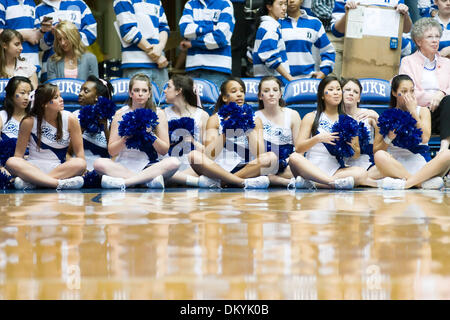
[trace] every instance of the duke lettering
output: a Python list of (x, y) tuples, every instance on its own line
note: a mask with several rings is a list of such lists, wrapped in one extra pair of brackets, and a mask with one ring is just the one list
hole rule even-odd
[(78, 95), (80, 91), (81, 87), (81, 84), (67, 81), (60, 81), (56, 84), (58, 84), (59, 90), (63, 93), (71, 93), (75, 95)]
[(296, 96), (300, 94), (301, 93), (312, 93), (317, 94), (317, 82), (313, 81), (301, 81), (293, 86), (294, 92), (294, 96)]
[(380, 95), (382, 96), (385, 96), (387, 91), (386, 88), (387, 90), (386, 84), (375, 81), (367, 81), (362, 83), (363, 91), (362, 93), (365, 94), (369, 94), (367, 93)]

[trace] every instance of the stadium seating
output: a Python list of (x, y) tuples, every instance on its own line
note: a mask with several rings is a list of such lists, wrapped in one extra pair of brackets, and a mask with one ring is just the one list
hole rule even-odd
[(240, 79), (244, 82), (246, 89), (245, 98), (245, 102), (253, 107), (255, 110), (258, 109), (258, 101), (259, 103), (258, 94), (258, 88), (261, 78), (242, 78)]
[(389, 107), (390, 94), (391, 88), (389, 81), (383, 79), (369, 78), (363, 78), (359, 79), (363, 89), (361, 95), (361, 100), (360, 107), (365, 108), (373, 109), (380, 114)]
[(307, 113), (316, 110), (317, 92), (318, 85), (321, 81), (318, 79), (298, 79), (288, 83), (285, 88), (283, 97), (285, 101), (287, 106), (299, 112), (302, 119)]
[[(119, 79), (114, 79), (110, 81), (110, 82), (114, 89), (112, 100), (119, 107), (125, 104), (129, 96), (129, 84), (130, 78), (117, 78)], [(160, 93), (156, 84), (152, 81), (152, 88), (153, 100), (156, 105), (160, 105)]]
[(83, 85), (84, 81), (79, 79), (67, 78), (57, 78), (55, 79), (48, 80), (44, 83), (51, 83), (57, 85), (60, 91), (62, 97), (64, 101), (64, 109), (68, 111), (72, 112), (79, 109), (78, 98), (79, 93), (82, 85)]
[(2, 106), (5, 98), (5, 88), (9, 80), (10, 79), (1, 78), (0, 81), (0, 103)]

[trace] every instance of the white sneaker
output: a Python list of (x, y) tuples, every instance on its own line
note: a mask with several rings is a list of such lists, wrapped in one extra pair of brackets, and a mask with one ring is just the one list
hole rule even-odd
[(444, 181), (441, 177), (437, 176), (425, 181), (421, 184), (421, 188), (423, 189), (430, 190), (438, 190), (444, 187)]
[(266, 176), (260, 176), (258, 177), (245, 179), (244, 182), (244, 188), (247, 189), (267, 189), (270, 183), (270, 181), (268, 177)]
[(14, 185), (15, 189), (19, 190), (34, 189), (36, 188), (36, 186), (30, 183), (25, 181), (18, 177), (16, 177), (14, 181)]
[(101, 184), (102, 188), (109, 189), (119, 189), (123, 190), (126, 188), (125, 184), (125, 180), (122, 178), (112, 177), (107, 175), (103, 175), (102, 177)]
[(334, 184), (335, 189), (340, 190), (346, 190), (353, 189), (354, 185), (354, 179), (352, 176), (344, 178), (338, 179), (337, 179), (333, 182)]
[(396, 179), (389, 177), (385, 177), (387, 178), (382, 179), (381, 188), (387, 190), (401, 190), (405, 189), (405, 185), (406, 181), (403, 179)]
[(165, 187), (164, 183), (164, 179), (162, 175), (160, 175), (156, 177), (149, 182), (146, 183), (146, 186), (151, 189), (164, 189)]
[(77, 176), (71, 178), (58, 180), (57, 190), (72, 189), (79, 189), (83, 186), (84, 182), (84, 180), (81, 176)]
[(444, 179), (445, 183), (445, 187), (448, 188), (450, 188), (450, 175), (447, 175)]
[(304, 177), (298, 176), (297, 176), (295, 181), (295, 185), (296, 189), (311, 189), (315, 188), (315, 186), (313, 182), (309, 180), (302, 178)]
[(221, 188), (221, 184), (220, 180), (214, 179), (212, 179), (206, 176), (202, 175), (199, 178), (198, 183), (198, 187), (201, 188)]

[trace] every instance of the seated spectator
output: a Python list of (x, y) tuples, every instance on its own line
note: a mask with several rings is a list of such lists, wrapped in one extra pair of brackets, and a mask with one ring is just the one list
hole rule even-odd
[(5, 78), (11, 78), (15, 76), (21, 76), (29, 78), (34, 88), (36, 88), (38, 84), (35, 64), (28, 63), (25, 59), (21, 57), (23, 37), (18, 31), (10, 29), (4, 29), (0, 36), (0, 43), (1, 47), (0, 52), (0, 77)]
[(224, 81), (228, 78), (231, 73), (232, 62), (231, 55), (231, 39), (235, 24), (235, 20), (233, 14), (233, 8), (230, 2), (226, 0), (190, 0), (185, 5), (182, 16), (179, 22), (181, 36), (185, 39), (180, 44), (181, 50), (187, 50), (186, 67), (187, 74), (192, 78), (202, 78), (213, 82), (219, 88)]
[(422, 18), (414, 24), (411, 34), (414, 41), (418, 49), (414, 54), (404, 58), (401, 63), (399, 73), (409, 75), (415, 83), (415, 94), (417, 98), (418, 105), (429, 108), (432, 116), (432, 134), (440, 134), (441, 140), (440, 152), (448, 149), (450, 142), (450, 60), (439, 55), (438, 51), (440, 39), (442, 35), (442, 29), (439, 23), (432, 18)]
[(55, 28), (55, 37), (54, 46), (55, 54), (50, 57), (47, 68), (48, 79), (61, 78), (74, 78), (86, 80), (90, 74), (98, 77), (98, 63), (95, 55), (89, 52), (86, 52), (86, 47), (81, 41), (80, 33), (75, 25), (68, 21), (61, 21)]
[(264, 6), (259, 9), (256, 25), (256, 34), (253, 38), (255, 42), (249, 47), (252, 47), (253, 72), (255, 77), (274, 76), (278, 77), (281, 81), (291, 81), (294, 79), (291, 73), (287, 55), (285, 43), (282, 36), (280, 23), (280, 19), (285, 17), (287, 7), (285, 0), (264, 0)]
[[(287, 8), (288, 17), (280, 20), (282, 36), (284, 40), (290, 69), (290, 74), (294, 77), (307, 77), (323, 79), (333, 70), (334, 62), (336, 53), (326, 34), (323, 26), (319, 19), (307, 15), (305, 11), (300, 9), (304, 0), (289, 0)], [(319, 50), (320, 61), (316, 61), (313, 51), (313, 46)], [(320, 70), (315, 71), (315, 64), (320, 65)]]
[(437, 11), (437, 7), (434, 3), (434, 0), (418, 0), (418, 4), (417, 4), (419, 12), (419, 15), (422, 17), (434, 17)]
[(441, 56), (445, 57), (450, 58), (450, 26), (449, 22), (450, 18), (450, 2), (447, 0), (435, 0), (435, 4), (437, 5), (438, 9), (434, 18), (437, 22), (438, 21), (442, 28), (442, 34), (439, 45), (439, 52)]
[(160, 0), (156, 0), (148, 1), (148, 5), (144, 6), (142, 1), (115, 0), (114, 3), (114, 10), (116, 14), (122, 40), (122, 62), (123, 76), (127, 78), (132, 78), (135, 74), (142, 73), (147, 75), (150, 79), (158, 85), (158, 89), (162, 91), (165, 85), (169, 80), (167, 67), (168, 63), (163, 51), (166, 45), (169, 34), (169, 28), (165, 12)]

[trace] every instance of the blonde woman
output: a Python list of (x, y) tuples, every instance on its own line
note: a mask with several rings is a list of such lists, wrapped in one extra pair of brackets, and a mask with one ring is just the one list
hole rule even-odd
[(10, 29), (4, 29), (0, 36), (0, 43), (1, 47), (0, 52), (0, 78), (11, 78), (15, 76), (23, 76), (31, 80), (30, 81), (35, 89), (38, 84), (36, 69), (34, 65), (26, 61), (21, 55), (23, 49), (22, 45), (23, 39), (22, 35), (18, 31)]
[(86, 48), (81, 39), (80, 34), (77, 28), (72, 22), (66, 21), (62, 21), (55, 26), (54, 54), (53, 54), (48, 61), (47, 72), (48, 79), (63, 78), (75, 78), (83, 80), (86, 80), (89, 75), (93, 75), (98, 77), (98, 63), (96, 57), (92, 53), (86, 52)]

